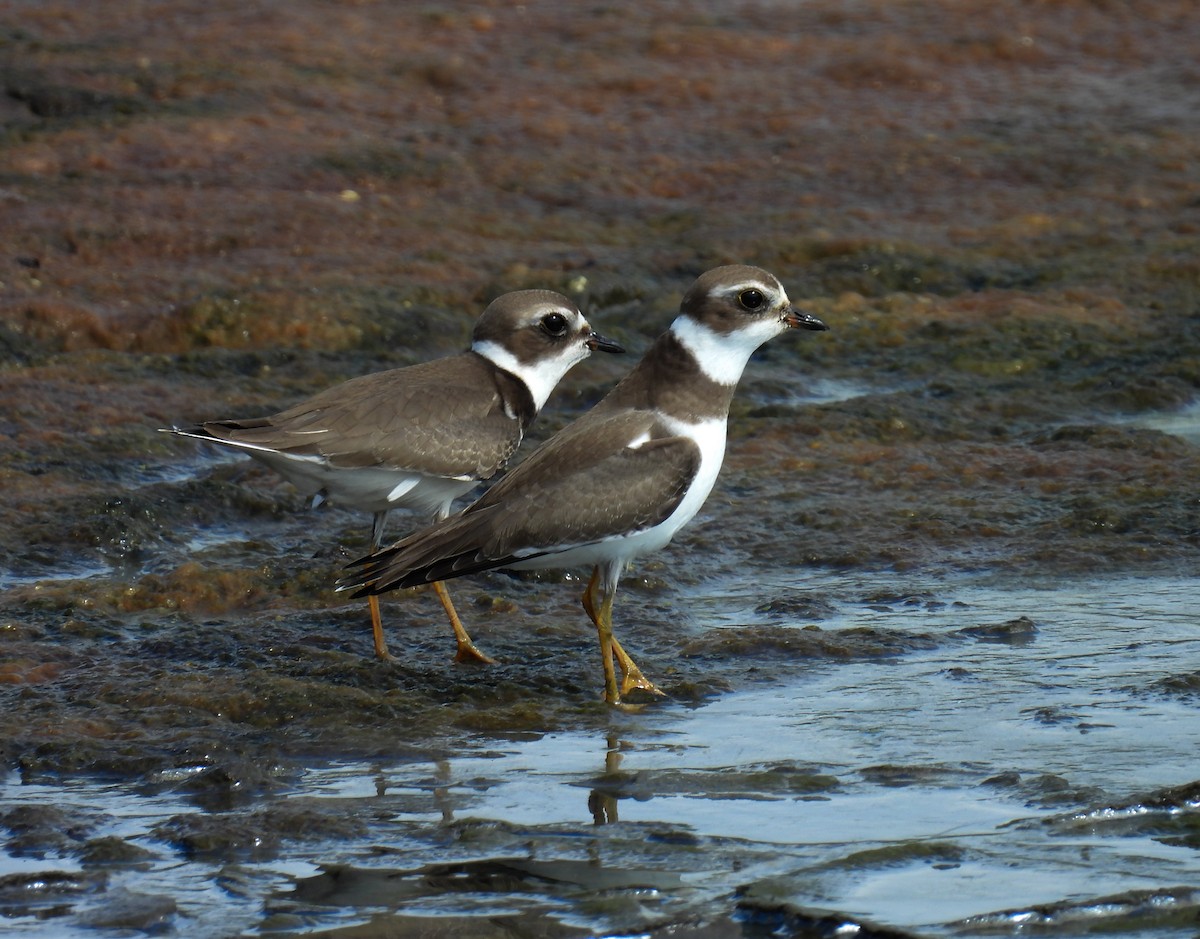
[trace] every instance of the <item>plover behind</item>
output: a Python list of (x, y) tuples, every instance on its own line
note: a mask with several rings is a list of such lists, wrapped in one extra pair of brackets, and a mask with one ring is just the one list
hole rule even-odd
[[(623, 352), (619, 344), (596, 333), (575, 305), (564, 295), (544, 290), (523, 290), (502, 295), (491, 303), (475, 324), (470, 349), (454, 356), (350, 379), (271, 417), (212, 421), (163, 430), (238, 450), (272, 468), (318, 504), (324, 500), (373, 513), (371, 551), (379, 550), (389, 510), (402, 505), (445, 519), (454, 500), (497, 473), (515, 452), (530, 424), (566, 371), (594, 351)], [(457, 660), (492, 661), (477, 648), (462, 625), (443, 583), (433, 583), (457, 637)], [(388, 657), (376, 595), (369, 598), (376, 655)]]

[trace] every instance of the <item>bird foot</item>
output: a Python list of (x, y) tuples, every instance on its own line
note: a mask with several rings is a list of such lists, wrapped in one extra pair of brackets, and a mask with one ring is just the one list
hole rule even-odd
[(649, 680), (620, 644), (614, 638), (613, 645), (613, 651), (622, 675), (620, 690), (620, 694), (624, 695), (636, 689), (642, 690), (657, 696), (666, 697), (666, 693)]
[(619, 692), (614, 686), (610, 692), (607, 688), (602, 696), (606, 703), (628, 713), (638, 713), (646, 707), (646, 702), (630, 702), (623, 700), (623, 696), (627, 695), (632, 691), (638, 690), (662, 697), (667, 697), (667, 694), (647, 679), (635, 665), (632, 670), (624, 672), (621, 682)]
[(466, 642), (460, 642), (455, 655), (455, 661), (462, 663), (466, 663), (473, 662), (483, 664), (497, 664), (496, 660), (479, 650), (471, 640)]
[(631, 670), (624, 673), (621, 684), (621, 694), (625, 695), (636, 689), (640, 689), (656, 696), (667, 697), (666, 693), (644, 676), (642, 672), (636, 666)]

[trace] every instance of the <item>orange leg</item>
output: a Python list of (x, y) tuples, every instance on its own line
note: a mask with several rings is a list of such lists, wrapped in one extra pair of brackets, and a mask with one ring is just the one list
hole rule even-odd
[[(375, 655), (379, 660), (392, 661), (393, 657), (389, 654), (383, 631), (378, 595), (370, 594), (368, 598), (369, 607), (372, 625)], [(374, 512), (370, 548), (370, 553), (377, 552), (382, 542), (388, 514), (387, 510)], [(314, 500), (314, 506), (318, 503)]]
[[(605, 658), (606, 674), (606, 699), (611, 703), (618, 703), (619, 694), (616, 701), (610, 700), (607, 688), (607, 669), (612, 667), (612, 656), (614, 656), (622, 671), (621, 694), (626, 694), (635, 688), (644, 690), (657, 695), (665, 696), (664, 692), (646, 678), (640, 669), (612, 634), (611, 619), (612, 596), (606, 596), (599, 611), (595, 605), (595, 594), (600, 578), (600, 569), (598, 565), (594, 570), (582, 598), (583, 607), (600, 634), (602, 654)], [(602, 625), (601, 618), (607, 607), (607, 626)], [(609, 652), (605, 652), (604, 633), (607, 631)]]
[(460, 662), (474, 661), (487, 664), (495, 664), (495, 660), (478, 649), (470, 637), (458, 616), (452, 602), (448, 591), (443, 582), (435, 581), (432, 585), (440, 600), (449, 619), (456, 636), (457, 648), (455, 659)]
[(376, 657), (382, 660), (392, 660), (392, 657), (388, 651), (383, 631), (380, 613), (378, 595), (368, 595), (368, 601), (372, 624), (375, 651)]
[[(456, 636), (457, 648), (455, 657), (458, 662), (475, 661), (488, 664), (496, 664), (494, 660), (479, 650), (469, 636), (456, 612), (448, 592), (443, 583), (435, 581), (432, 585), (441, 602)], [(368, 595), (376, 655), (379, 659), (390, 660), (394, 659), (388, 652), (383, 632), (377, 595)], [(384, 510), (374, 514), (370, 548), (372, 554), (378, 551), (382, 543), (388, 511)], [(433, 517), (437, 521), (447, 517), (449, 504)]]
[[(459, 619), (448, 592), (443, 583), (435, 582), (433, 586), (447, 614), (456, 637), (457, 645), (456, 660), (460, 662), (475, 661), (488, 664), (496, 664), (494, 660), (477, 648)], [(392, 662), (395, 658), (389, 653), (383, 631), (380, 612), (378, 595), (368, 595), (368, 601), (372, 624), (375, 654), (378, 659)]]
[(598, 584), (600, 572), (599, 566), (595, 566), (586, 588), (581, 598), (581, 602), (587, 614), (594, 625), (598, 626), (597, 617), (597, 612), (594, 603), (594, 594)]
[(597, 622), (604, 680), (604, 697), (606, 702), (613, 705), (621, 704), (620, 695), (616, 682), (613, 655), (613, 640), (611, 624), (612, 595), (608, 594), (602, 601)]

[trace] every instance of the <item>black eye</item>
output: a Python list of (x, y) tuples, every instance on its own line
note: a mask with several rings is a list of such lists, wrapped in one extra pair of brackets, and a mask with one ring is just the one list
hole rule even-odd
[(541, 321), (541, 327), (547, 334), (553, 337), (561, 337), (566, 333), (568, 326), (567, 318), (561, 313), (554, 312), (545, 315)]
[(739, 303), (747, 310), (756, 310), (762, 307), (766, 301), (764, 294), (759, 290), (751, 288), (742, 291), (738, 296)]

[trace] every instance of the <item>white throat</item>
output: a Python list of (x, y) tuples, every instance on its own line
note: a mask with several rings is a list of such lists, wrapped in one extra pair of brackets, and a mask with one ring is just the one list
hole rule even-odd
[(520, 379), (527, 387), (533, 399), (535, 410), (540, 411), (556, 386), (569, 369), (589, 354), (588, 348), (581, 343), (569, 345), (555, 356), (539, 359), (531, 363), (523, 363), (504, 347), (490, 340), (473, 342), (472, 350), (490, 361), (498, 367)]
[(712, 381), (729, 386), (737, 384), (752, 353), (764, 343), (780, 333), (785, 327), (781, 321), (768, 318), (750, 321), (745, 327), (728, 334), (719, 334), (687, 316), (680, 316), (671, 324), (670, 331), (680, 343), (693, 354), (701, 371)]

